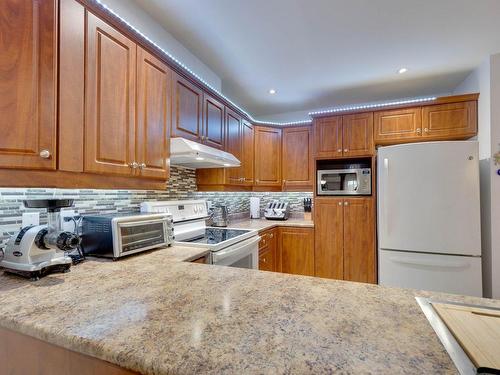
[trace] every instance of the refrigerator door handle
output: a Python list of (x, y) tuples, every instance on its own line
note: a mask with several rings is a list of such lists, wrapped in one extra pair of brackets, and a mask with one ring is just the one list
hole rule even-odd
[(392, 256), (394, 257), (390, 257), (390, 260), (395, 263), (420, 266), (438, 268), (469, 268), (470, 264), (464, 261), (450, 260), (446, 261), (440, 260), (432, 260), (434, 261), (411, 258)]
[(388, 190), (390, 185), (389, 178), (389, 159), (384, 157), (383, 162), (385, 178), (384, 195), (383, 213), (383, 217), (384, 231), (387, 236), (389, 233), (389, 225), (388, 220), (389, 222), (388, 214), (389, 210), (387, 206), (388, 206), (389, 200), (389, 194)]

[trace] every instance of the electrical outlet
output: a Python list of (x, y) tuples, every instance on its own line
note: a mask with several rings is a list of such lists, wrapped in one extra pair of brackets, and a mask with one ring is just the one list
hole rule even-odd
[(28, 212), (22, 214), (22, 228), (24, 228), (31, 225), (38, 226), (39, 224), (39, 213), (37, 212)]
[(61, 224), (63, 231), (65, 231), (74, 232), (75, 228), (74, 226), (74, 222), (71, 220), (67, 222), (65, 222), (64, 218), (72, 217), (76, 216), (76, 212), (73, 210), (61, 210), (60, 214)]

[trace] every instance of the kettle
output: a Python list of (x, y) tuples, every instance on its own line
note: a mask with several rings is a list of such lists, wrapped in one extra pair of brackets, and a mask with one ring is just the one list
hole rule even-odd
[(228, 225), (228, 210), (226, 205), (216, 205), (212, 210), (210, 217), (212, 224), (212, 226), (219, 227), (227, 227)]

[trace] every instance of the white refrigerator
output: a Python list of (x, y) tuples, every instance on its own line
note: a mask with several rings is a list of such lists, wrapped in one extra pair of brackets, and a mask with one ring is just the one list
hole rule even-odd
[(379, 284), (383, 285), (444, 292), (482, 297), (479, 176), (478, 141), (453, 141), (406, 144), (379, 148), (377, 153), (378, 201), (378, 250)]

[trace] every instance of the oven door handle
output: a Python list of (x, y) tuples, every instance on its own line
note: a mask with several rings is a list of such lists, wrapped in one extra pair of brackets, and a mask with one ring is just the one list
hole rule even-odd
[(213, 263), (217, 263), (226, 258), (240, 255), (246, 253), (250, 247), (259, 242), (261, 238), (260, 236), (256, 236), (248, 240), (242, 241), (240, 246), (233, 248), (231, 245), (228, 249), (215, 252), (212, 253), (212, 257)]

